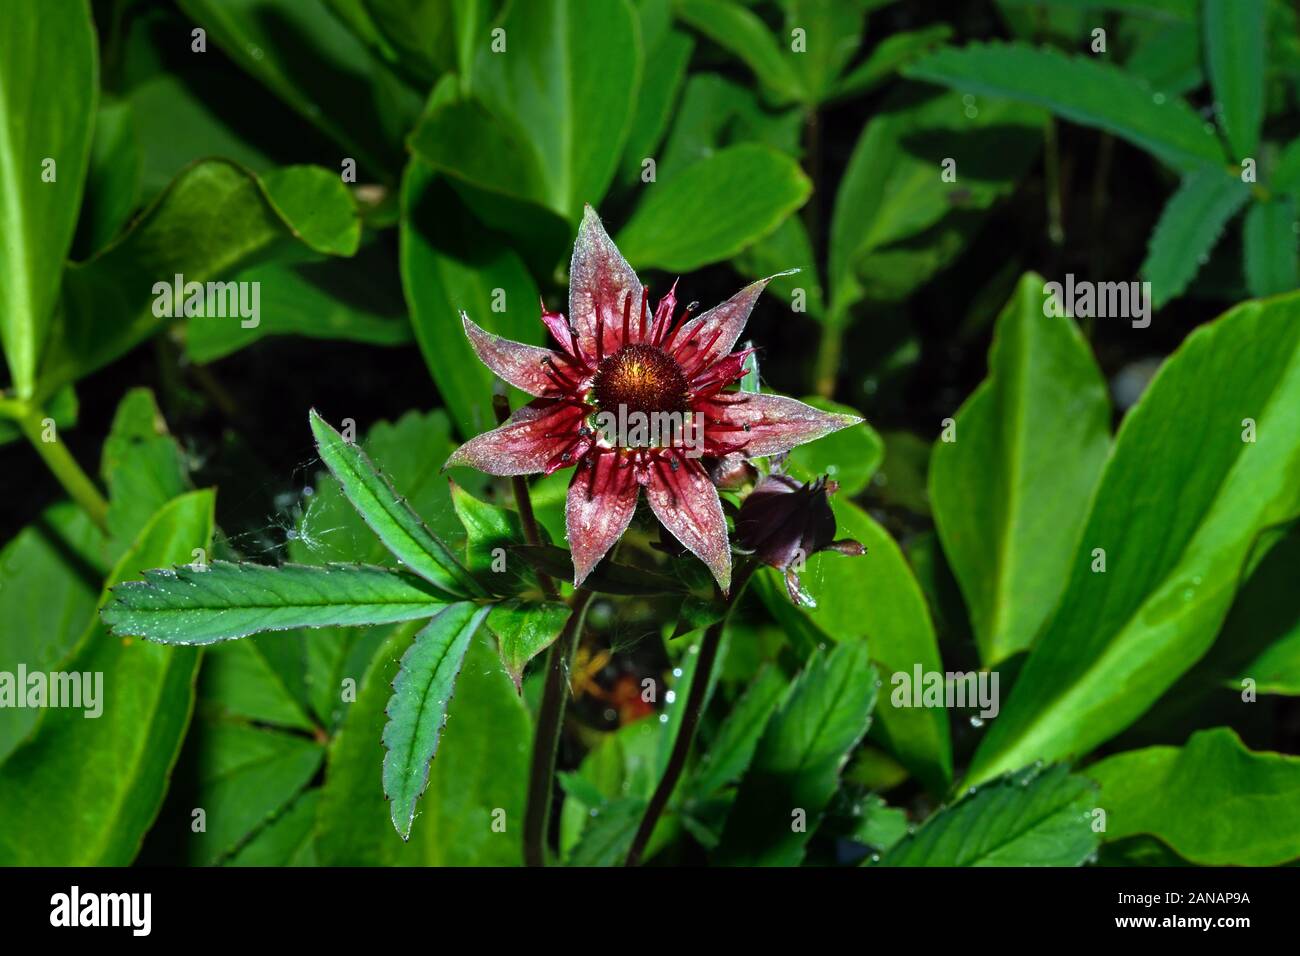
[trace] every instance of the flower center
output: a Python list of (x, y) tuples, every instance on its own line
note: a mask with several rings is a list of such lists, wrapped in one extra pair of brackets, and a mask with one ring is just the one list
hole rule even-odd
[(649, 415), (658, 412), (680, 412), (686, 410), (688, 383), (678, 363), (660, 348), (644, 343), (636, 343), (627, 346), (602, 361), (597, 370), (594, 381), (595, 399), (601, 410), (617, 413), (620, 406), (625, 406), (628, 413), (639, 412)]

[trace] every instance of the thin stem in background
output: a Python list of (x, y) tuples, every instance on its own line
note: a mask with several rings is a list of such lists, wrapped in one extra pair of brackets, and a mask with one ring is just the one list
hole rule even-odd
[(62, 440), (45, 441), (43, 434), (47, 413), (42, 409), (23, 402), (6, 400), (0, 403), (0, 414), (13, 420), (73, 501), (79, 505), (101, 532), (108, 533), (107, 517), (108, 505), (101, 492), (71, 454)]
[[(822, 223), (822, 207), (823, 155), (821, 118), (816, 108), (808, 108), (804, 124), (804, 170), (812, 184), (812, 194), (802, 211), (806, 230), (813, 255), (814, 268), (824, 260), (823, 253), (826, 246)], [(813, 371), (813, 391), (823, 397), (831, 397), (835, 390), (841, 354), (843, 330), (836, 324), (824, 320), (819, 325), (819, 343)]]
[(625, 860), (624, 866), (634, 867), (640, 864), (642, 856), (656, 825), (675, 789), (685, 767), (702, 712), (725, 625), (753, 571), (753, 565), (747, 565), (736, 578), (722, 617), (707, 628), (700, 644), (699, 653), (676, 739), (664, 772), (649, 802)]

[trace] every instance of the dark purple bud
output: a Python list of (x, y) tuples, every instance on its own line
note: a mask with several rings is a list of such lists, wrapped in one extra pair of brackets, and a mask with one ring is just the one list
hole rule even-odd
[(737, 491), (754, 484), (758, 477), (757, 470), (743, 454), (732, 453), (714, 460), (709, 468), (710, 477), (714, 485), (723, 491)]

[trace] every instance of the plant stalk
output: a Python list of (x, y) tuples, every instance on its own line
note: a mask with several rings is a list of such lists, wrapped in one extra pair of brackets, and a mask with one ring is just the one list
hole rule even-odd
[(26, 403), (12, 400), (0, 400), (0, 414), (13, 420), (73, 501), (81, 507), (100, 531), (108, 535), (107, 502), (97, 487), (58, 437), (51, 441), (43, 440), (44, 423), (48, 416), (44, 410)]

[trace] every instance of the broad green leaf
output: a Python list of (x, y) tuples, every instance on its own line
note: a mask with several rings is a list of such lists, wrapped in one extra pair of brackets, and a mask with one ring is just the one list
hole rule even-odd
[[(67, 267), (63, 283), (63, 306), (41, 374), (41, 397), (51, 394), (61, 386), (110, 363), (163, 327), (167, 321), (165, 306), (171, 301), (174, 315), (184, 315), (185, 294), (173, 303), (175, 276), (182, 275), (184, 283), (228, 280), (249, 265), (289, 254), (301, 256), (320, 235), (306, 224), (282, 218), (254, 175), (228, 162), (210, 159), (187, 168), (123, 236), (94, 259)], [(217, 296), (226, 305), (234, 286)], [(224, 320), (235, 324), (243, 320), (237, 313)], [(325, 215), (314, 209), (313, 220)]]
[(1259, 298), (1291, 291), (1297, 287), (1297, 235), (1294, 228), (1298, 218), (1296, 198), (1284, 196), (1265, 202), (1256, 202), (1248, 209), (1244, 222), (1244, 257), (1247, 285), (1252, 296)]
[[(584, 203), (599, 204), (612, 179), (631, 124), (642, 72), (637, 15), (627, 0), (533, 0), (510, 5), (502, 24), (507, 40), (505, 55), (481, 48), (473, 73), (474, 95), (493, 113), (509, 121), (523, 134), (524, 144), (541, 175), (542, 199), (547, 207), (576, 223)], [(471, 153), (473, 163), (486, 159)]]
[[(1158, 23), (1165, 24), (1197, 20), (1200, 0), (1046, 0), (1047, 6), (1077, 11), (1112, 11), (1138, 17), (1149, 18)], [(1006, 7), (1033, 7), (1042, 6), (1045, 0), (999, 0), (1000, 5)]]
[(728, 714), (714, 739), (701, 758), (688, 784), (693, 799), (706, 799), (741, 777), (748, 768), (769, 719), (788, 689), (790, 683), (779, 669), (771, 665), (765, 665)]
[(899, 841), (878, 863), (883, 866), (1080, 866), (1097, 850), (1098, 838), (1092, 827), (1092, 811), (1097, 805), (1096, 788), (1085, 778), (1071, 775), (1064, 765), (1055, 765), (1042, 770), (1032, 766), (972, 789), (952, 805), (934, 814), (914, 833)]
[(1282, 150), (1273, 169), (1269, 184), (1274, 191), (1294, 196), (1300, 196), (1300, 138), (1296, 138)]
[(944, 23), (912, 31), (906, 31), (892, 34), (882, 39), (861, 63), (836, 83), (829, 99), (838, 100), (863, 95), (896, 73), (906, 65), (951, 38), (953, 29)]
[(1232, 729), (1218, 728), (1193, 734), (1183, 747), (1160, 746), (1117, 754), (1088, 767), (1084, 772), (1102, 786), (1098, 803), (1107, 812), (1105, 840), (1112, 841), (1139, 834), (1153, 834), (1188, 861), (1209, 866), (1271, 866), (1300, 858), (1300, 757), (1248, 750)]
[(787, 102), (799, 99), (805, 95), (800, 78), (787, 60), (776, 38), (758, 16), (740, 5), (719, 0), (681, 0), (676, 6), (677, 15), (688, 24), (744, 61), (762, 85), (771, 90), (777, 100)]
[(1142, 277), (1151, 283), (1152, 306), (1157, 309), (1183, 292), (1208, 258), (1229, 220), (1243, 207), (1250, 197), (1249, 187), (1236, 176), (1220, 167), (1208, 166), (1188, 175), (1166, 205), (1151, 237), (1146, 258), (1141, 268)]
[(390, 804), (392, 823), (404, 841), (409, 838), (417, 802), (427, 786), (430, 765), (436, 754), (457, 679), (470, 643), (491, 608), (463, 602), (448, 606), (417, 634), (402, 659), (400, 669), (393, 682), (393, 694), (386, 709), (388, 719), (382, 738), (386, 753), (383, 763), (383, 787)]
[(487, 26), (493, 4), (486, 0), (361, 0), (375, 30), (385, 39), (407, 70), (427, 81), (446, 70), (467, 71), (477, 47), (486, 45), (490, 39)]
[[(645, 184), (649, 192), (615, 240), (621, 251), (636, 268), (686, 272), (733, 256), (775, 229), (783, 219), (806, 201), (811, 191), (811, 183), (792, 159), (767, 147), (751, 144), (730, 147), (690, 166), (667, 182)], [(682, 209), (692, 209), (700, 217), (692, 229), (680, 229)]]
[(620, 180), (629, 183), (639, 182), (644, 170), (643, 164), (646, 159), (652, 159), (668, 127), (675, 102), (686, 78), (687, 66), (694, 48), (694, 39), (677, 31), (666, 30), (653, 46), (649, 45), (644, 25), (644, 8), (650, 4), (642, 3), (643, 39), (647, 44), (646, 63), (650, 65), (645, 71), (621, 163)]
[(965, 597), (983, 664), (992, 667), (1029, 646), (1059, 599), (1110, 444), (1110, 413), (1106, 383), (1073, 319), (1045, 315), (1046, 291), (1042, 277), (1027, 273), (998, 320), (988, 361), (989, 375), (955, 415), (955, 441), (936, 441), (931, 459), (929, 486), (934, 516), (946, 556)]
[(1138, 23), (1130, 22), (1129, 27), (1134, 35), (1132, 51), (1124, 63), (1125, 72), (1144, 78), (1153, 89), (1169, 95), (1185, 95), (1203, 86), (1205, 81), (1202, 65), (1203, 44), (1202, 31), (1195, 21), (1175, 24), (1159, 22)]
[(216, 561), (201, 570), (187, 565), (143, 572), (144, 580), (126, 582), (113, 590), (113, 601), (103, 608), (102, 618), (117, 634), (139, 636), (163, 644), (204, 645), (271, 630), (338, 625), (371, 625), (426, 618), (438, 613), (452, 599), (414, 576), (367, 565), (265, 565)]
[(427, 165), (414, 159), (408, 167), (402, 189), (401, 274), (415, 335), (438, 390), (452, 414), (462, 438), (468, 439), (497, 425), (491, 401), (498, 382), (473, 351), (459, 316), (462, 311), (481, 327), (511, 340), (539, 346), (543, 337), (537, 286), (519, 256), (501, 239), (486, 231), (443, 183), (436, 182)]
[(225, 863), (229, 866), (315, 866), (314, 828), (321, 790), (317, 788), (304, 792), (281, 814), (265, 827)]
[(436, 586), (452, 594), (482, 595), (483, 589), (459, 561), (450, 547), (432, 533), (404, 499), (400, 497), (359, 447), (347, 441), (312, 409), (310, 422), (321, 457), (367, 524), (403, 565)]
[(1233, 156), (1239, 160), (1255, 155), (1265, 111), (1264, 99), (1267, 68), (1265, 33), (1267, 0), (1204, 0), (1202, 13), (1207, 67), (1216, 103), (1216, 108)]
[(900, 808), (888, 806), (882, 797), (876, 794), (869, 794), (859, 804), (857, 808), (859, 815), (857, 825), (852, 833), (852, 839), (878, 851), (884, 851), (892, 847), (908, 834), (910, 826), (906, 811)]
[[(397, 631), (375, 655), (331, 747), (319, 812), (318, 851), (322, 865), (409, 865), (486, 866), (518, 865), (521, 861), (523, 813), (531, 745), (531, 728), (528, 713), (500, 664), (489, 637), (481, 629), (469, 646), (437, 756), (408, 843), (395, 835), (381, 784), (379, 738), (399, 661), (411, 640), (411, 629)], [(504, 831), (493, 825), (498, 817), (505, 823)]]
[(268, 639), (252, 639), (228, 642), (213, 648), (206, 654), (200, 678), (200, 697), (210, 703), (220, 715), (246, 719), (269, 725), (292, 728), (312, 732), (317, 728), (307, 713), (300, 698), (304, 688), (290, 687), (290, 681), (305, 670), (305, 657), (296, 662), (298, 666), (291, 671), (280, 659), (273, 659), (273, 648), (285, 648), (294, 653), (290, 643), (273, 636)]
[(86, 181), (87, 186), (78, 221), (73, 252), (73, 258), (83, 259), (106, 246), (126, 223), (140, 198), (141, 159), (135, 128), (135, 115), (128, 100), (102, 102), (96, 115), (95, 128)]
[(76, 227), (91, 147), (98, 77), (97, 51), (89, 3), (84, 0), (52, 0), (38, 12), (27, 4), (0, 4), (0, 338), (16, 397), (27, 400), (35, 393), (37, 371), (49, 333), (59, 280)]
[(328, 255), (351, 256), (357, 251), (360, 242), (361, 224), (351, 195), (338, 174), (318, 166), (303, 165), (274, 169), (259, 177), (268, 200), (284, 221), (293, 224), (294, 234), (315, 251)]
[(1212, 127), (1203, 122), (1185, 101), (1151, 89), (1144, 80), (1128, 75), (1116, 66), (1083, 56), (1071, 56), (1050, 48), (1037, 49), (1020, 43), (987, 43), (940, 50), (903, 69), (906, 76), (946, 85), (972, 93), (1007, 97), (1046, 108), (1064, 119), (1110, 132), (1149, 152), (1176, 170), (1188, 172), (1209, 164), (1220, 164), (1226, 159)]
[[(792, 474), (804, 481), (811, 481), (822, 475), (827, 475), (839, 484), (839, 491), (847, 497), (855, 496), (865, 488), (885, 457), (883, 440), (866, 422), (862, 421), (818, 440), (795, 448), (790, 452), (788, 460)], [(803, 398), (804, 402), (825, 411), (862, 417), (854, 408), (814, 396)]]
[(502, 662), (521, 695), (523, 673), (528, 662), (550, 646), (559, 635), (570, 615), (570, 610), (565, 604), (557, 602), (532, 603), (513, 600), (494, 605), (485, 625), (497, 638)]
[[(870, 665), (865, 644), (855, 643), (840, 646), (826, 654), (814, 653), (790, 688), (788, 695), (766, 724), (727, 820), (714, 862), (727, 865), (797, 865), (803, 857), (806, 843), (839, 784), (839, 774), (851, 751), (866, 733), (876, 696), (876, 670)], [(803, 814), (804, 828), (792, 826), (797, 814)]]
[[(0, 672), (16, 674), (20, 665), (30, 671), (52, 671), (64, 660), (91, 621), (100, 591), (100, 583), (106, 571), (104, 539), (83, 510), (69, 502), (61, 502), (48, 508), (0, 549), (0, 636)], [(4, 707), (0, 709), (0, 763), (28, 736), (42, 711), (26, 708)]]
[(185, 847), (191, 865), (206, 866), (219, 863), (234, 853), (247, 839), (284, 809), (315, 776), (325, 754), (320, 744), (301, 736), (235, 724), (200, 722), (195, 730), (197, 799), (204, 812), (204, 829), (186, 835)]
[(835, 88), (841, 73), (854, 56), (862, 40), (866, 12), (859, 0), (782, 0), (785, 17), (784, 42), (792, 49), (790, 59), (804, 102), (814, 106), (828, 99)]
[[(789, 630), (809, 626), (839, 643), (866, 643), (871, 657), (885, 675), (903, 672), (910, 674), (919, 666), (925, 672), (943, 671), (931, 617), (922, 592), (897, 542), (867, 513), (842, 497), (831, 501), (837, 521), (836, 537), (857, 539), (866, 549), (866, 554), (854, 558), (826, 552), (811, 556), (799, 578), (818, 606), (805, 612), (791, 606), (782, 588), (773, 589), (768, 607)], [(934, 793), (946, 792), (952, 776), (952, 754), (946, 713), (930, 708), (895, 707), (888, 695), (881, 698), (876, 712), (877, 726), (894, 755)]]
[[(845, 324), (850, 307), (864, 297), (883, 298), (878, 288), (885, 283), (863, 276), (865, 268), (897, 287), (893, 294), (903, 295), (937, 268), (938, 261), (930, 269), (900, 268), (887, 258), (903, 241), (937, 243), (925, 231), (966, 217), (975, 218), (1011, 192), (1037, 156), (1041, 145), (1041, 112), (1010, 101), (981, 99), (969, 104), (955, 92), (920, 97), (914, 88), (890, 98), (888, 108), (865, 126), (855, 146), (835, 199), (831, 223), (828, 271), (831, 323)], [(956, 161), (955, 181), (945, 182), (942, 174), (947, 158)]]
[(101, 472), (109, 491), (108, 525), (110, 533), (110, 557), (115, 560), (130, 546), (139, 531), (160, 507), (187, 489), (187, 476), (181, 451), (171, 436), (151, 391), (146, 388), (135, 388), (126, 394), (117, 408), (109, 436), (105, 442), (101, 457)]
[(641, 822), (647, 803), (644, 798), (626, 797), (609, 800), (590, 809), (588, 819), (579, 839), (566, 858), (565, 865), (580, 867), (612, 867), (622, 865)]
[[(624, 799), (635, 801), (644, 809), (659, 780), (664, 735), (663, 725), (653, 718), (643, 718), (601, 735), (589, 748), (577, 770), (557, 774), (566, 795), (560, 810), (560, 854), (568, 861), (593, 822), (593, 810), (597, 820), (603, 808), (614, 807), (613, 814), (621, 818), (631, 814), (615, 804)], [(621, 844), (625, 855), (635, 831), (627, 832), (615, 827), (611, 818), (599, 823), (599, 829), (608, 829)], [(664, 823), (674, 816), (671, 804), (663, 816), (650, 845), (652, 850)]]
[(1300, 294), (1241, 306), (1193, 332), (1167, 361), (1123, 423), (1104, 471), (1061, 600), (973, 759), (969, 778), (975, 783), (1030, 762), (1085, 754), (1132, 723), (1209, 648), (1227, 612), (1247, 560), (1261, 531), (1300, 514)]
[[(806, 227), (800, 216), (790, 215), (772, 232), (744, 250), (732, 260), (733, 267), (751, 280), (774, 276), (765, 291), (789, 303), (793, 312), (805, 312), (814, 319), (823, 322), (826, 312), (825, 297)], [(742, 379), (742, 386), (757, 386), (758, 379)]]
[(1238, 692), (1247, 686), (1243, 682), (1249, 679), (1257, 693), (1300, 696), (1300, 591), (1294, 587), (1295, 570), (1300, 564), (1300, 526), (1293, 526), (1291, 532), (1268, 552), (1239, 592), (1213, 648), (1204, 663), (1215, 666), (1215, 678), (1230, 678), (1229, 685)]
[(510, 559), (509, 551), (525, 542), (521, 521), (517, 512), (480, 500), (453, 482), (451, 488), (453, 507), (465, 530), (465, 544), (466, 566), (496, 594), (514, 594), (536, 584), (536, 578), (527, 562)]
[[(0, 803), (6, 810), (0, 821), (0, 862), (4, 865), (124, 866), (132, 861), (157, 812), (190, 718), (198, 656), (194, 650), (162, 647), (118, 638), (96, 619), (80, 640), (77, 655), (59, 667), (64, 672), (95, 676), (98, 718), (86, 720), (84, 708), (51, 708), (45, 711), (36, 736), (10, 756), (0, 769)], [(186, 560), (194, 547), (208, 547), (212, 531), (214, 497), (212, 491), (198, 491), (177, 498), (161, 509), (109, 576), (110, 586), (138, 568)]]

